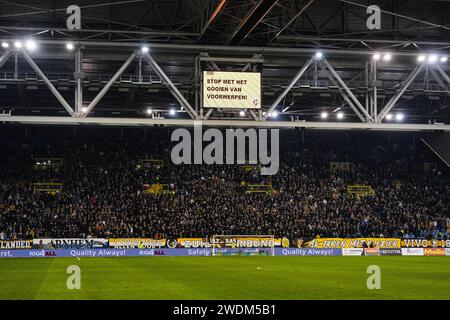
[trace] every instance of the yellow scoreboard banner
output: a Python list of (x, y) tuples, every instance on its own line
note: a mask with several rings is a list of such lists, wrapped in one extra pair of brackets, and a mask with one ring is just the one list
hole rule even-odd
[(237, 236), (235, 239), (243, 246), (247, 246), (252, 247), (252, 246), (257, 247), (263, 244), (263, 245), (268, 243), (270, 244), (273, 240), (273, 246), (278, 247), (282, 245), (282, 240), (281, 238), (277, 238), (257, 237), (259, 236), (251, 237), (241, 237)]
[(177, 242), (181, 247), (186, 248), (209, 248), (213, 245), (212, 244), (208, 239), (204, 238), (179, 238), (178, 237)]
[[(180, 247), (187, 248), (208, 248), (213, 246), (212, 239), (210, 240), (203, 238), (177, 238), (177, 243)], [(256, 237), (245, 237), (245, 238), (237, 236), (233, 238), (225, 238), (230, 242), (239, 242), (240, 245), (245, 247), (246, 246), (252, 247), (254, 246), (258, 247), (261, 243), (266, 245), (266, 243), (271, 244), (272, 238), (265, 238), (254, 236)], [(289, 246), (289, 240), (286, 238), (280, 239), (282, 238), (273, 238), (273, 246), (282, 246), (283, 240), (285, 245)]]
[(261, 108), (261, 74), (256, 72), (233, 72), (211, 71), (203, 71), (203, 107), (208, 108), (248, 109), (257, 109)]
[(362, 248), (364, 242), (369, 245), (373, 244), (375, 248), (401, 248), (401, 239), (397, 238), (317, 238), (305, 243), (304, 247), (317, 248)]

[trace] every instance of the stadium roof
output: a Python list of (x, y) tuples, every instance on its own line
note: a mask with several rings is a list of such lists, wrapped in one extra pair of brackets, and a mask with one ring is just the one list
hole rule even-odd
[[(395, 116), (409, 124), (420, 125), (420, 129), (449, 129), (442, 125), (450, 123), (449, 93), (450, 69), (446, 61), (450, 42), (448, 34), (450, 19), (447, 14), (450, 4), (443, 1), (375, 1), (381, 9), (381, 30), (369, 31), (366, 26), (367, 1), (327, 0), (197, 0), (187, 1), (177, 0), (155, 1), (150, 0), (96, 1), (19, 1), (0, 1), (0, 41), (8, 43), (10, 48), (0, 48), (0, 108), (3, 112), (2, 120), (29, 123), (28, 118), (57, 116), (66, 117), (70, 108), (75, 112), (71, 123), (80, 123), (79, 117), (138, 118), (134, 122), (151, 124), (177, 120), (223, 120), (233, 124), (242, 121), (259, 123), (274, 111), (278, 112), (277, 122), (285, 121), (296, 122), (294, 126), (317, 127), (314, 123), (353, 123), (349, 127), (385, 128), (383, 122), (397, 127)], [(202, 70), (244, 71), (260, 71), (262, 75), (262, 111), (247, 112), (243, 117), (237, 110), (201, 110), (200, 86)], [(82, 30), (68, 30), (66, 7), (75, 4), (81, 8)], [(38, 43), (35, 51), (14, 48), (14, 42), (20, 40), (25, 44), (28, 38)], [(78, 80), (84, 90), (77, 92), (79, 103), (74, 102)], [(341, 111), (346, 117), (340, 121), (334, 116)], [(313, 58), (318, 50), (323, 54), (323, 59)], [(421, 53), (426, 58), (423, 63), (416, 61)], [(149, 54), (140, 52), (143, 46), (149, 47)], [(106, 85), (105, 95), (95, 99)], [(380, 54), (380, 61), (373, 61), (374, 54)], [(66, 43), (71, 43), (75, 49), (67, 50)], [(389, 53), (392, 59), (382, 60)], [(81, 114), (84, 107), (90, 114)], [(393, 117), (392, 121), (385, 118), (388, 114)], [(376, 63), (376, 75), (372, 72)]]

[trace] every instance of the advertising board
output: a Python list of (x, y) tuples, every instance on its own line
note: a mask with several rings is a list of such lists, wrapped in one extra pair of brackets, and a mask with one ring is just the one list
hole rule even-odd
[(380, 255), (385, 256), (401, 256), (402, 254), (402, 250), (399, 248), (394, 248), (390, 249), (386, 248), (380, 248), (379, 251)]
[(364, 255), (367, 256), (379, 256), (380, 254), (379, 248), (365, 248), (364, 251)]
[(109, 247), (117, 249), (133, 249), (156, 248), (160, 248), (165, 247), (166, 243), (166, 239), (139, 238), (109, 238)]
[(372, 244), (376, 248), (400, 248), (401, 244), (401, 238), (317, 238), (312, 240), (305, 243), (305, 247), (322, 248), (363, 248), (363, 244), (365, 243), (368, 245)]
[(203, 107), (206, 108), (243, 109), (257, 109), (261, 108), (261, 74), (256, 72), (233, 72), (211, 71), (203, 71)]
[(342, 255), (345, 256), (361, 256), (363, 254), (364, 250), (363, 248), (342, 248)]
[(275, 255), (290, 256), (341, 256), (342, 254), (342, 249), (330, 248), (331, 249), (317, 248), (275, 248)]
[(424, 248), (424, 255), (427, 256), (445, 256), (445, 248)]
[(423, 256), (424, 254), (424, 249), (422, 248), (402, 248), (401, 251), (403, 256)]

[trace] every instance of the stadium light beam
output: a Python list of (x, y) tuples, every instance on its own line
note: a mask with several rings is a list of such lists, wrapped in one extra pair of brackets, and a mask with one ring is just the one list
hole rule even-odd
[(386, 61), (387, 62), (392, 60), (392, 54), (390, 53), (385, 53), (383, 56), (383, 61)]
[(70, 42), (66, 44), (66, 49), (70, 51), (74, 50), (74, 44)]
[(393, 117), (392, 114), (390, 114), (390, 113), (386, 115), (386, 120), (392, 120)]
[(398, 113), (397, 115), (396, 113), (396, 120), (399, 121), (403, 121), (404, 119), (404, 115), (402, 113)]
[(19, 49), (22, 48), (22, 42), (18, 41), (17, 40), (14, 44), (15, 48)]
[(381, 59), (381, 55), (378, 53), (376, 53), (372, 56), (373, 60), (377, 61)]
[(338, 112), (336, 116), (337, 116), (337, 119), (342, 120), (344, 117), (344, 113), (342, 112)]
[(429, 56), (427, 61), (429, 62), (427, 63), (432, 63), (432, 64), (437, 62), (438, 60), (438, 56), (435, 54), (433, 54)]
[(320, 116), (321, 116), (322, 119), (327, 119), (328, 117), (328, 113), (326, 112), (322, 112)]
[(1, 46), (3, 47), (1, 48), (9, 48), (9, 43), (5, 42), (2, 42)]

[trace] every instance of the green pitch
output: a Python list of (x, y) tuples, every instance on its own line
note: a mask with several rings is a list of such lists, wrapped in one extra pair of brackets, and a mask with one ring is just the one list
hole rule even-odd
[[(0, 299), (450, 299), (450, 257), (445, 257), (144, 257), (140, 258), (80, 258), (1, 259), (0, 264)], [(67, 279), (66, 268), (71, 265), (78, 265), (81, 270), (81, 290), (68, 290), (66, 284)], [(368, 276), (366, 272), (368, 265), (378, 265), (381, 269), (381, 290), (368, 290), (366, 284)]]

